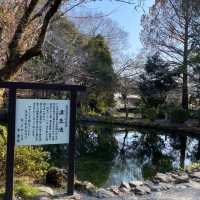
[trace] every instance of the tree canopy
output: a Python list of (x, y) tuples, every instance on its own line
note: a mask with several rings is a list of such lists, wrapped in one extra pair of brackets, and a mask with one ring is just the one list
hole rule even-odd
[(88, 60), (85, 66), (86, 70), (91, 77), (90, 81), (85, 85), (88, 85), (90, 90), (93, 103), (91, 103), (97, 105), (97, 99), (100, 103), (102, 101), (107, 105), (111, 105), (113, 101), (113, 96), (114, 88), (116, 80), (116, 75), (113, 68), (112, 61), (111, 53), (104, 39), (101, 35), (97, 35), (97, 36), (90, 39), (88, 43), (85, 47), (85, 49), (88, 55)]
[(151, 107), (156, 107), (161, 104), (165, 103), (166, 97), (168, 92), (174, 88), (175, 88), (177, 84), (175, 80), (175, 76), (174, 72), (170, 70), (170, 65), (166, 62), (164, 62), (157, 54), (153, 56), (148, 58), (146, 63), (145, 66), (145, 71), (140, 75), (140, 79), (138, 83), (139, 91), (144, 102), (147, 106)]
[(159, 52), (163, 58), (179, 71), (182, 77), (182, 105), (184, 109), (188, 109), (188, 74), (189, 66), (191, 66), (190, 58), (191, 54), (195, 51), (195, 47), (197, 44), (198, 38), (197, 34), (199, 27), (199, 15), (197, 11), (199, 5), (198, 1), (194, 0), (188, 1), (190, 0), (167, 0), (163, 1), (159, 0), (154, 3), (150, 10), (148, 14), (143, 16), (142, 23), (143, 29), (141, 33), (141, 38), (144, 44), (150, 51), (154, 52)]

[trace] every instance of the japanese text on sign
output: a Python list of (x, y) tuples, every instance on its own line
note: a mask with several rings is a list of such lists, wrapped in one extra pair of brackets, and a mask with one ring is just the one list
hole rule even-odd
[(16, 119), (15, 134), (16, 132), (15, 143), (17, 145), (34, 145), (55, 144), (62, 144), (69, 143), (69, 124), (70, 100), (58, 100), (36, 99), (17, 99), (16, 104)]

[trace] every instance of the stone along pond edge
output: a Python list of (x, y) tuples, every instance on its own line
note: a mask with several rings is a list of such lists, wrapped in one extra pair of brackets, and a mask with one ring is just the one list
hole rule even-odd
[(183, 171), (170, 172), (163, 174), (165, 173), (157, 173), (155, 177), (151, 180), (143, 181), (132, 181), (128, 182), (122, 181), (120, 186), (112, 186), (108, 188), (97, 188), (91, 183), (86, 181), (84, 182), (76, 181), (75, 186), (78, 191), (86, 192), (87, 193), (100, 199), (103, 198), (120, 197), (137, 195), (135, 196), (147, 195), (154, 192), (160, 192), (172, 189), (173, 188), (180, 188), (182, 189), (192, 187), (193, 182), (200, 183), (200, 168), (192, 171), (193, 172)]
[(184, 189), (196, 187), (197, 184), (200, 189), (200, 166), (190, 171), (176, 171), (165, 173), (157, 173), (151, 180), (141, 181), (132, 181), (128, 182), (122, 181), (119, 186), (113, 186), (106, 188), (98, 188), (90, 182), (86, 181), (82, 181), (76, 180), (75, 185), (76, 193), (72, 196), (68, 196), (65, 194), (57, 195), (54, 189), (48, 186), (38, 186), (38, 189), (42, 192), (46, 194), (46, 195), (30, 198), (26, 198), (16, 197), (16, 200), (49, 200), (53, 199), (72, 200), (82, 200), (81, 193), (98, 199), (115, 198), (120, 198), (138, 196), (144, 196), (158, 192), (170, 191), (175, 188), (178, 189)]

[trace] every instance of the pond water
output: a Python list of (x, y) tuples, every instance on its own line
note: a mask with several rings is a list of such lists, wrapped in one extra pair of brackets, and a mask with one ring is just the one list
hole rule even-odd
[[(200, 138), (162, 131), (139, 129), (129, 129), (118, 127), (113, 127), (110, 125), (79, 125), (77, 129), (77, 140), (76, 163), (76, 176), (82, 181), (86, 180), (91, 182), (98, 186), (105, 187), (113, 185), (120, 185), (121, 181), (143, 180), (151, 178), (158, 172), (166, 172), (187, 166), (194, 161), (199, 160), (200, 156)], [(67, 158), (61, 156), (66, 154), (66, 146), (58, 146), (52, 153), (52, 158), (58, 167), (66, 167), (65, 159)]]
[(188, 165), (192, 162), (198, 160), (200, 155), (200, 146), (198, 138), (194, 138), (187, 136), (182, 136), (172, 133), (160, 131), (139, 129), (129, 130), (124, 128), (98, 125), (82, 125), (77, 129), (78, 137), (78, 152), (76, 166), (76, 175), (82, 180), (88, 180), (99, 186), (104, 187), (115, 185), (119, 185), (121, 181), (142, 180), (150, 178), (158, 172), (165, 172), (184, 167)]

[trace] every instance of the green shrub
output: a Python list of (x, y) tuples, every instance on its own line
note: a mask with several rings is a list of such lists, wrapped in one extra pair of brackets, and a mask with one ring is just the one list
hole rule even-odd
[(158, 117), (160, 118), (164, 118), (168, 119), (168, 117), (169, 117), (171, 112), (176, 108), (177, 108), (177, 106), (173, 104), (163, 104), (159, 106), (158, 109)]
[(5, 191), (4, 188), (0, 188), (0, 200), (3, 200), (4, 198)]
[[(22, 146), (24, 147), (17, 147), (15, 151), (15, 176), (28, 176), (33, 178), (36, 179), (40, 178), (45, 175), (49, 166), (48, 161), (47, 163), (48, 157), (48, 153), (44, 151), (41, 147), (33, 148), (35, 147), (26, 146)], [(6, 153), (7, 128), (5, 126), (1, 125), (0, 126), (0, 176), (0, 181), (1, 179), (2, 181), (5, 176)]]
[(108, 109), (108, 106), (105, 101), (101, 100), (97, 102), (97, 106), (100, 113), (105, 114)]
[(152, 107), (153, 108), (146, 108), (143, 112), (144, 119), (145, 118), (151, 120), (149, 121), (154, 121), (157, 117), (158, 113), (156, 108)]
[[(41, 192), (38, 188), (31, 185), (23, 182), (21, 181), (16, 181), (16, 183), (14, 185), (14, 196), (19, 197), (24, 199), (31, 198), (37, 196), (41, 194), (43, 194), (43, 192)], [(5, 191), (4, 189), (0, 189), (0, 200), (3, 200), (4, 199)]]
[(196, 112), (196, 116), (199, 124), (200, 124), (200, 110), (199, 108)]
[(34, 197), (40, 194), (42, 192), (39, 189), (28, 184), (21, 182), (17, 182), (14, 188), (14, 190), (15, 196), (23, 198), (26, 198), (24, 199)]
[(187, 171), (192, 172), (193, 170), (198, 169), (200, 168), (200, 161), (199, 161), (192, 163), (188, 166), (186, 168)]
[(92, 110), (87, 113), (87, 114), (92, 117), (98, 116), (98, 112), (97, 114), (94, 110)]
[(189, 115), (188, 111), (185, 110), (181, 108), (175, 108), (171, 111), (170, 116), (170, 118), (172, 122), (179, 123), (183, 123), (188, 119)]
[(142, 102), (140, 102), (136, 105), (135, 114), (141, 114), (143, 117), (143, 114), (146, 108), (146, 105)]
[(45, 175), (49, 166), (48, 162), (47, 161), (48, 157), (48, 153), (46, 152), (40, 147), (35, 148), (26, 146), (28, 147), (19, 147), (16, 149), (15, 164), (15, 174), (19, 176), (30, 176), (36, 179), (38, 179)]
[(190, 111), (190, 117), (193, 119), (197, 119), (199, 122), (200, 124), (200, 109), (196, 109), (198, 110)]
[(158, 108), (158, 116), (161, 120), (161, 118), (166, 118), (167, 115), (168, 117), (170, 110), (171, 112), (171, 105), (163, 104), (161, 105), (159, 105)]

